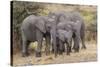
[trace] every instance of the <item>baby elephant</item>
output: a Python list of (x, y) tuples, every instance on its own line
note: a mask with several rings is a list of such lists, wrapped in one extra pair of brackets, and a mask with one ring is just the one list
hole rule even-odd
[(63, 47), (65, 43), (66, 45), (65, 46), (65, 50), (67, 55), (70, 55), (71, 49), (71, 43), (72, 35), (73, 31), (72, 30), (68, 30), (58, 29), (57, 32), (57, 39), (59, 43), (59, 51), (61, 55), (63, 52)]

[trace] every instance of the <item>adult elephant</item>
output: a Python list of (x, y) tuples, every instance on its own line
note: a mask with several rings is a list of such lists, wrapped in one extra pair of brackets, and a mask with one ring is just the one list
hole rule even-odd
[[(55, 20), (55, 24), (56, 22), (55, 27), (56, 28), (57, 24), (61, 22), (66, 21), (67, 24), (67, 21), (71, 21), (75, 23), (79, 23), (79, 25), (74, 26), (76, 30), (73, 34), (74, 36), (73, 35), (74, 42), (74, 46), (73, 47), (77, 53), (79, 51), (79, 47), (80, 39), (82, 40), (82, 48), (86, 49), (85, 42), (84, 37), (85, 39), (85, 26), (84, 21), (80, 14), (77, 12), (66, 12), (63, 11), (59, 12), (50, 12), (49, 15), (50, 18), (54, 18)], [(55, 38), (56, 31), (55, 29), (55, 32), (53, 32), (53, 41), (55, 45), (56, 43), (55, 44), (56, 41), (56, 36)], [(55, 46), (54, 48), (56, 49)]]
[(37, 49), (36, 52), (36, 57), (41, 57), (41, 55), (42, 41), (44, 36), (46, 40), (46, 48), (47, 50), (45, 51), (49, 51), (50, 37), (50, 31), (48, 26), (48, 22), (47, 19), (49, 19), (45, 16), (39, 16), (31, 15), (27, 17), (23, 20), (21, 27), (22, 41), (22, 55), (23, 57), (28, 56), (29, 52), (28, 54), (28, 47), (30, 42), (34, 42), (37, 41), (38, 43)]

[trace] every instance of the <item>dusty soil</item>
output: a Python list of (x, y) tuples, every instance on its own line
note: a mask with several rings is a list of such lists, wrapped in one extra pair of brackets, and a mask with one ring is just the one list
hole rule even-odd
[(55, 58), (53, 53), (52, 55), (51, 53), (49, 56), (46, 56), (45, 53), (42, 53), (42, 57), (40, 58), (36, 58), (33, 52), (32, 54), (31, 52), (30, 56), (26, 57), (22, 57), (21, 54), (22, 53), (18, 53), (14, 55), (13, 56), (13, 64), (14, 66), (25, 65), (33, 65), (48, 64), (57, 64), (61, 63), (59, 64), (64, 63), (70, 63), (81, 62), (96, 61), (97, 61), (97, 45), (92, 43), (88, 43), (86, 44), (87, 48), (86, 50), (80, 49), (80, 52), (79, 53), (75, 53), (73, 52), (69, 55), (71, 56), (69, 56), (65, 54), (61, 55), (57, 55), (59, 56)]

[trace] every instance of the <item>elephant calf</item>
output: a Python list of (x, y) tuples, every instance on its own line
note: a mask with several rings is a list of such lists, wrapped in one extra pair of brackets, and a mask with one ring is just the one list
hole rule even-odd
[[(70, 24), (68, 24), (72, 22), (71, 21), (67, 21), (68, 23), (66, 23), (66, 21), (65, 22), (61, 22), (58, 24), (57, 25), (57, 29), (56, 36), (59, 43), (58, 42), (59, 46), (58, 49), (59, 47), (59, 51), (62, 55), (62, 53), (64, 49), (65, 47), (65, 49), (68, 55), (69, 53), (70, 55), (71, 49), (71, 42), (74, 30), (72, 26), (74, 25)], [(64, 44), (64, 43), (66, 43), (66, 49)]]
[(71, 43), (70, 45), (72, 37), (72, 32), (73, 34), (72, 30), (66, 31), (67, 30), (58, 29), (57, 32), (57, 36), (59, 44), (59, 46), (60, 50), (59, 50), (62, 55), (63, 50), (63, 46), (65, 42), (66, 43), (66, 47), (65, 50), (67, 53), (67, 55), (70, 55), (71, 47)]

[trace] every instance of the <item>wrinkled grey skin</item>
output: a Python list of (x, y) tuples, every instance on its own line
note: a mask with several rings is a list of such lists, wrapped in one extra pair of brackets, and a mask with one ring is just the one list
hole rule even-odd
[[(57, 24), (57, 35), (58, 37), (57, 38), (59, 39), (58, 43), (59, 41), (60, 49), (60, 50), (61, 55), (65, 47), (64, 45), (63, 47), (64, 43), (66, 43), (67, 49), (66, 53), (67, 51), (67, 54), (69, 54), (69, 50), (71, 53), (71, 46), (72, 36), (75, 31), (76, 30), (72, 27), (74, 26), (73, 22), (69, 21), (68, 20), (66, 24), (66, 21), (63, 22), (61, 22)], [(70, 50), (69, 49), (70, 47)]]
[(65, 44), (63, 43), (66, 43), (66, 48), (65, 48), (67, 56), (68, 55), (70, 55), (71, 44), (69, 43), (71, 43), (72, 35), (72, 30), (67, 31), (65, 30), (60, 29), (58, 30), (57, 31), (57, 37), (59, 40), (58, 39), (60, 50), (61, 55), (63, 51), (63, 47), (61, 47)]
[[(54, 30), (52, 34), (51, 34), (53, 37), (53, 44), (56, 45), (56, 34), (55, 36), (56, 33), (56, 28), (57, 24), (61, 22), (66, 21), (67, 24), (67, 21), (71, 21), (75, 23), (78, 23), (73, 27), (75, 27), (75, 31), (73, 35), (75, 36), (73, 36), (74, 42), (74, 46), (73, 47), (76, 52), (80, 51), (79, 50), (79, 48), (80, 38), (82, 41), (82, 48), (86, 49), (84, 48), (86, 48), (84, 40), (85, 34), (85, 26), (84, 21), (81, 16), (78, 12), (65, 12), (61, 11), (63, 12), (53, 12), (51, 13), (50, 11), (49, 16), (50, 18), (54, 18), (55, 19), (55, 23), (56, 23), (54, 27), (55, 28), (55, 32)], [(55, 52), (57, 52), (56, 49), (58, 47), (54, 46), (55, 50)], [(55, 53), (55, 55), (56, 55), (56, 54)]]
[[(36, 52), (36, 57), (41, 57), (41, 55), (42, 41), (44, 36), (46, 39), (46, 43), (47, 43), (51, 44), (50, 43), (50, 30), (49, 30), (47, 22), (48, 22), (47, 19), (47, 17), (41, 16), (37, 16), (31, 15), (27, 17), (26, 17), (22, 23), (21, 27), (22, 41), (22, 56), (25, 56), (23, 57), (28, 56), (28, 47), (30, 42), (34, 42), (37, 41), (38, 43), (37, 49)], [(48, 50), (49, 48), (48, 44), (46, 44), (46, 50), (47, 48), (46, 52), (47, 50), (50, 51)]]
[(67, 23), (59, 23), (57, 26), (57, 38), (59, 39), (58, 43), (59, 42), (60, 47), (60, 51), (61, 55), (63, 51), (63, 46), (65, 42), (66, 44), (66, 48), (65, 49), (67, 53), (67, 55), (70, 55), (71, 49), (71, 43), (73, 32), (73, 30), (72, 25), (71, 25)]

